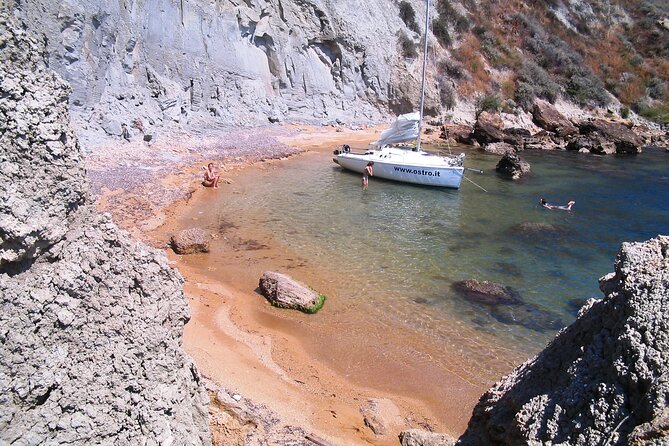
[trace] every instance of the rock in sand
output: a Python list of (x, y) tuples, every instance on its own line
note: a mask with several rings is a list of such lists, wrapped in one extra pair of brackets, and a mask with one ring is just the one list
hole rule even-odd
[(322, 308), (326, 298), (323, 294), (320, 294), (288, 276), (280, 273), (267, 271), (263, 274), (259, 281), (259, 287), (261, 292), (273, 306), (284, 308), (295, 309), (307, 313), (315, 313)]
[(171, 245), (174, 251), (178, 254), (183, 255), (197, 253), (205, 253), (209, 252), (209, 235), (203, 230), (199, 228), (191, 228), (189, 229), (183, 230), (171, 237)]

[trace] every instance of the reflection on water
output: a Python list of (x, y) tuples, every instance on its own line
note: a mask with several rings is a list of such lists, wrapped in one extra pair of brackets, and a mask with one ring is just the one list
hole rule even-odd
[[(337, 295), (365, 307), (376, 323), (420, 332), (437, 342), (474, 359), (484, 360), (492, 352), (480, 346), (477, 333), (493, 334), (501, 344), (525, 353), (537, 352), (555, 333), (559, 325), (570, 323), (582, 298), (600, 297), (597, 279), (612, 270), (615, 255), (622, 241), (641, 241), (669, 231), (669, 180), (666, 174), (669, 156), (653, 152), (636, 157), (600, 157), (570, 153), (522, 153), (532, 166), (531, 176), (516, 183), (499, 178), (493, 171), (499, 157), (469, 152), (468, 166), (486, 170), (485, 175), (467, 174), (489, 192), (485, 193), (466, 180), (459, 191), (428, 188), (371, 179), (369, 189), (361, 191), (359, 175), (346, 172), (331, 162), (328, 154), (294, 159), (264, 174), (257, 184), (242, 194), (224, 194), (220, 227), (236, 227), (235, 217), (246, 216), (274, 235), (274, 242), (300, 255), (302, 264), (331, 271)], [(496, 281), (517, 290), (525, 304), (513, 307), (493, 306), (466, 301), (451, 288), (454, 282), (469, 279)], [(543, 210), (538, 204), (540, 196), (560, 205), (572, 199), (577, 202), (572, 212)]]

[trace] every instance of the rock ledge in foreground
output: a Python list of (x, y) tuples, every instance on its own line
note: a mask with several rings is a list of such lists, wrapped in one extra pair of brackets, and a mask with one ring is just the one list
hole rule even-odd
[(275, 272), (268, 271), (263, 274), (259, 282), (259, 287), (261, 292), (274, 307), (294, 309), (311, 314), (315, 313), (321, 309), (326, 299), (325, 295), (319, 293), (296, 281), (287, 275)]
[(600, 279), (600, 288), (606, 296), (602, 301), (588, 300), (573, 324), (562, 330), (542, 352), (516, 369), (484, 394), (475, 408), (467, 429), (457, 445), (517, 445), (521, 444), (616, 445), (668, 444), (669, 426), (669, 289), (669, 236), (659, 236), (644, 243), (624, 243), (617, 257), (614, 272)]

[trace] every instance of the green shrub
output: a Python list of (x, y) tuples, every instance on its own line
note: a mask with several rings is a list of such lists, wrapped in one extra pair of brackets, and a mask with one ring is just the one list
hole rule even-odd
[(456, 105), (456, 93), (452, 85), (450, 80), (442, 77), (438, 82), (439, 90), (440, 101), (442, 106), (448, 110), (454, 109)]
[(523, 67), (520, 71), (516, 85), (515, 100), (523, 109), (530, 110), (534, 101), (538, 97), (547, 100), (552, 103), (556, 101), (560, 92), (560, 87), (543, 68), (532, 62), (529, 61), (524, 63)]
[(448, 30), (448, 26), (446, 22), (440, 18), (433, 20), (432, 29), (433, 33), (440, 44), (444, 47), (450, 47), (452, 43), (452, 39)]
[(468, 77), (468, 74), (464, 68), (459, 62), (443, 59), (438, 62), (437, 67), (439, 74), (450, 78), (457, 81), (469, 78)]
[(480, 113), (481, 111), (496, 112), (501, 109), (501, 102), (499, 97), (495, 94), (491, 94), (484, 97), (480, 100), (478, 104), (477, 109)]
[(609, 96), (601, 80), (594, 76), (590, 70), (583, 68), (575, 69), (570, 77), (566, 80), (565, 91), (569, 97), (581, 105), (593, 105), (602, 106), (607, 105), (610, 101)]
[(402, 0), (399, 5), (400, 12), (399, 13), (402, 20), (409, 29), (417, 33), (420, 33), (419, 27), (416, 20), (415, 12), (412, 5), (406, 0)]
[(441, 23), (441, 27), (447, 27), (448, 23), (453, 26), (456, 33), (461, 34), (466, 33), (470, 27), (470, 23), (468, 19), (462, 15), (454, 8), (449, 0), (438, 0), (436, 5), (439, 16), (436, 21)]
[(657, 77), (652, 77), (648, 83), (647, 88), (647, 93), (650, 98), (657, 100), (662, 100), (666, 97), (667, 93), (667, 82)]
[(630, 115), (630, 111), (629, 107), (625, 106), (623, 106), (620, 111), (620, 115), (623, 119), (627, 119)]
[(633, 107), (638, 114), (648, 119), (657, 123), (665, 125), (669, 125), (669, 105), (665, 103), (653, 103), (641, 102), (633, 105)]
[(407, 58), (414, 58), (418, 57), (417, 47), (415, 42), (402, 31), (399, 36), (399, 41), (401, 48), (403, 56)]

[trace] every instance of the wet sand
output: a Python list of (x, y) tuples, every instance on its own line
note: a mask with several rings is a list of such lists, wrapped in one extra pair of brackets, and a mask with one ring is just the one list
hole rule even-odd
[[(275, 411), (286, 424), (300, 426), (336, 444), (397, 444), (399, 432), (412, 427), (429, 429), (457, 436), (464, 430), (474, 404), (498, 376), (473, 376), (460, 368), (457, 359), (450, 363), (439, 345), (429, 345), (424, 338), (415, 338), (372, 320), (360, 325), (359, 306), (352, 305), (334, 289), (323, 268), (306, 268), (298, 253), (279, 248), (262, 229), (230, 226), (224, 221), (210, 222), (205, 211), (214, 194), (242, 193), (256, 181), (259, 173), (289, 160), (226, 164), (221, 187), (217, 190), (201, 188), (199, 164), (195, 164), (160, 178), (163, 187), (185, 191), (184, 198), (153, 212), (154, 219), (137, 219), (129, 206), (127, 215), (117, 206), (109, 205), (119, 201), (129, 203), (142, 199), (127, 191), (103, 193), (98, 202), (101, 210), (111, 210), (121, 225), (155, 246), (164, 247), (172, 232), (190, 226), (218, 226), (210, 253), (181, 257), (166, 249), (167, 255), (186, 280), (185, 290), (193, 315), (184, 332), (184, 348), (194, 359), (201, 373), (217, 383)], [(255, 291), (264, 270), (299, 271), (299, 279), (329, 296), (324, 309), (314, 316), (273, 308)], [(377, 136), (377, 130), (339, 132), (332, 128), (282, 133), (276, 138), (288, 146), (304, 149), (303, 157), (321, 156), (342, 143), (363, 147)], [(371, 413), (384, 429), (383, 435), (376, 434), (365, 424), (363, 413)]]

